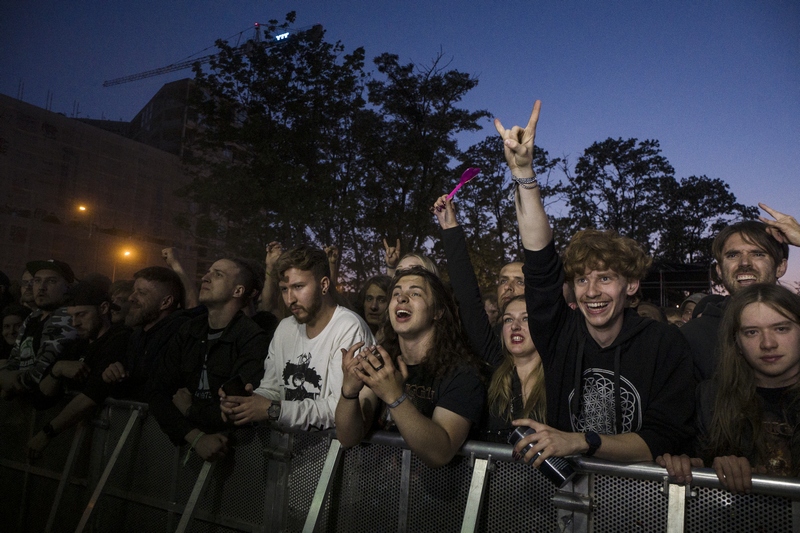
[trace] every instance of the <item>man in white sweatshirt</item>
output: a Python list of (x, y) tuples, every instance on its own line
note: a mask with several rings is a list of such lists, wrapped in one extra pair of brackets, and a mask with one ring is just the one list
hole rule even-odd
[(223, 417), (232, 419), (236, 425), (268, 421), (281, 428), (328, 430), (334, 426), (335, 411), (342, 387), (342, 351), (359, 342), (372, 346), (375, 342), (368, 326), (356, 313), (336, 304), (327, 255), (324, 251), (306, 246), (299, 246), (283, 253), (277, 261), (273, 275), (277, 276), (283, 300), (292, 315), (281, 321), (272, 340), (264, 365), (264, 379), (251, 396), (228, 396), (220, 389)]

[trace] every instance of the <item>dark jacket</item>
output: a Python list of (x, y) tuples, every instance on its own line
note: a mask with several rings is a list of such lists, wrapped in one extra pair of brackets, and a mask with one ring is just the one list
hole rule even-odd
[[(234, 317), (216, 341), (208, 348), (208, 320), (206, 315), (195, 318), (183, 325), (171, 341), (168, 349), (152, 377), (148, 397), (151, 410), (162, 429), (176, 445), (182, 444), (187, 433), (196, 428), (207, 433), (219, 432), (231, 427), (222, 421), (217, 391), (224, 382), (236, 375), (240, 375), (245, 383), (251, 383), (254, 389), (258, 386), (263, 376), (263, 365), (269, 348), (268, 335), (255, 322), (240, 311)], [(174, 393), (185, 386), (193, 396), (192, 404), (185, 417), (172, 402)], [(196, 397), (205, 360), (210, 398), (204, 399)]]
[(552, 243), (537, 253), (525, 249), (524, 267), (528, 321), (532, 337), (542, 359), (547, 391), (547, 424), (563, 431), (577, 432), (594, 431), (603, 434), (637, 433), (646, 443), (654, 457), (667, 452), (680, 454), (693, 436), (694, 393), (695, 385), (688, 345), (676, 328), (638, 316), (634, 310), (626, 309), (620, 333), (610, 346), (602, 349), (589, 334), (583, 314), (568, 307), (561, 292), (564, 279), (562, 263)]
[(713, 376), (719, 358), (718, 349), (718, 333), (724, 311), (731, 297), (727, 297), (718, 304), (708, 304), (700, 317), (695, 318), (686, 323), (680, 330), (690, 345), (694, 367), (695, 379), (699, 382), (709, 379)]
[[(161, 360), (169, 345), (170, 341), (180, 327), (192, 317), (198, 315), (195, 310), (183, 310), (174, 312), (160, 320), (145, 332), (142, 327), (134, 328), (129, 337), (126, 349), (113, 361), (103, 361), (104, 367), (100, 369), (100, 374), (90, 376), (82, 392), (96, 403), (100, 404), (109, 396), (121, 399), (131, 399), (142, 402), (146, 401), (145, 386), (154, 368), (157, 361)], [(122, 381), (117, 383), (105, 383), (102, 379), (102, 372), (112, 362), (121, 362), (129, 377)]]

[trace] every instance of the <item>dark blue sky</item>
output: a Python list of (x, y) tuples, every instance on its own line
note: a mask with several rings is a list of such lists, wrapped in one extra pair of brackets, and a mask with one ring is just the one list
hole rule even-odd
[[(537, 142), (553, 156), (567, 155), (573, 163), (589, 144), (610, 137), (657, 138), (678, 176), (703, 175), (726, 180), (739, 199), (753, 206), (759, 200), (800, 218), (800, 1), (672, 1), (668, 2), (555, 0), (545, 2), (514, 0), (396, 2), (339, 0), (294, 2), (260, 0), (101, 1), (5, 0), (0, 7), (0, 92), (16, 97), (23, 82), (23, 100), (45, 108), (48, 89), (53, 93), (52, 110), (71, 115), (75, 101), (80, 103), (81, 116), (130, 120), (163, 83), (190, 75), (187, 71), (103, 89), (102, 81), (174, 63), (213, 45), (214, 41), (297, 10), (296, 28), (322, 23), (330, 40), (341, 40), (348, 51), (363, 45), (370, 59), (383, 52), (397, 53), (402, 61), (428, 64), (441, 51), (453, 67), (474, 74), (481, 82), (464, 102), (464, 107), (487, 109), (507, 126), (526, 121), (535, 98), (544, 101)], [(465, 147), (495, 132), (488, 119), (482, 132), (460, 138)], [(800, 281), (800, 250), (794, 250), (787, 279)]]

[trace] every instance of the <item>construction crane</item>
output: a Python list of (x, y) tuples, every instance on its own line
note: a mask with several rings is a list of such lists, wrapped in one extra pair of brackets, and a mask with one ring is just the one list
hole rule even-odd
[[(192, 59), (188, 59), (159, 68), (143, 72), (109, 80), (103, 82), (103, 87), (109, 87), (138, 80), (157, 76), (171, 72), (187, 69), (196, 64), (204, 64), (209, 62), (216, 54), (211, 54), (201, 57)], [(284, 42), (291, 37), (291, 36), (316, 27), (321, 25), (315, 25), (299, 29), (281, 28), (281, 33), (271, 36), (268, 41), (264, 41), (267, 46), (272, 46)], [(261, 28), (263, 24), (256, 22), (254, 26), (255, 35), (253, 41), (258, 42), (262, 42)], [(247, 43), (237, 47), (237, 54), (245, 53)], [(247, 30), (244, 30), (236, 34), (240, 36)]]

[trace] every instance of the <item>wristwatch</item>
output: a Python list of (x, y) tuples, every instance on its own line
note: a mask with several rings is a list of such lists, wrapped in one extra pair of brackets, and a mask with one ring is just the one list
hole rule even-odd
[(593, 431), (589, 431), (584, 434), (586, 442), (590, 448), (583, 454), (588, 457), (592, 457), (600, 447), (602, 443), (601, 439), (599, 434)]
[(273, 422), (278, 420), (280, 416), (281, 410), (281, 401), (273, 401), (268, 409), (268, 420)]
[(53, 439), (57, 434), (51, 423), (47, 423), (42, 429), (42, 431), (49, 439)]

